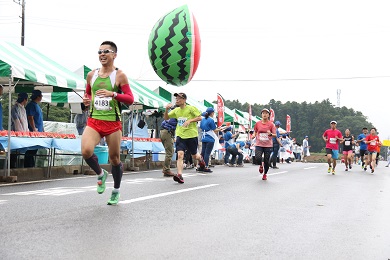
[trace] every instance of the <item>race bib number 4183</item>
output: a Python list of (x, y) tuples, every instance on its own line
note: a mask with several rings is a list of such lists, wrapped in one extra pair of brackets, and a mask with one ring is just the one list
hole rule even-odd
[(96, 96), (95, 98), (94, 105), (95, 109), (98, 110), (109, 110), (111, 109), (110, 104), (111, 99), (112, 101), (112, 97), (100, 97)]

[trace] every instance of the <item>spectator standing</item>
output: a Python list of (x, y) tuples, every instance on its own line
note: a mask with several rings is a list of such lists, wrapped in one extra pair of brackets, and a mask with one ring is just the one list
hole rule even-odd
[(85, 128), (87, 124), (87, 120), (89, 115), (88, 107), (81, 103), (82, 114), (76, 114), (75, 119), (74, 117), (74, 122), (75, 124), (79, 135), (82, 135)]
[(309, 150), (311, 146), (309, 146), (309, 137), (307, 136), (305, 136), (305, 138), (302, 143), (303, 156), (302, 157), (302, 162), (307, 162), (306, 157), (309, 157), (310, 156), (310, 152)]
[(218, 149), (219, 144), (219, 140), (215, 132), (219, 132), (217, 131), (221, 130), (217, 128), (213, 118), (214, 114), (214, 108), (208, 107), (206, 111), (201, 115), (205, 117), (203, 117), (200, 123), (200, 128), (202, 131), (202, 140), (201, 138), (202, 144), (201, 155), (206, 164), (204, 168), (200, 167), (196, 170), (206, 172), (212, 172), (209, 167), (210, 156), (213, 151)]
[(16, 102), (11, 109), (11, 130), (14, 131), (18, 131), (27, 132), (29, 131), (28, 124), (27, 116), (25, 107), (27, 103), (28, 97), (27, 93), (18, 93), (18, 98)]
[(298, 162), (298, 160), (301, 161), (303, 151), (302, 146), (300, 143), (295, 144), (297, 145), (296, 148), (296, 158)]
[(276, 131), (276, 136), (272, 138), (273, 146), (271, 157), (272, 164), (271, 168), (276, 169), (280, 169), (276, 166), (277, 160), (277, 159), (279, 156), (279, 152), (281, 145), (282, 147), (281, 140), (281, 135), (279, 131), (279, 129), (281, 125), (280, 121), (276, 121), (275, 123)]
[(163, 176), (166, 177), (170, 177), (174, 176), (174, 175), (170, 168), (174, 151), (174, 140), (177, 121), (175, 118), (172, 118), (168, 120), (164, 120), (161, 125), (161, 130), (160, 132), (161, 140), (165, 150), (165, 158), (163, 166)]
[(285, 161), (290, 164), (291, 152), (292, 154), (291, 147), (291, 142), (287, 134), (283, 134), (281, 140), (280, 139), (281, 144), (280, 151), (280, 159), (282, 163)]
[[(31, 100), (26, 106), (26, 112), (28, 123), (28, 125), (29, 131), (34, 132), (44, 132), (43, 121), (43, 115), (41, 107), (38, 105), (41, 103), (42, 97), (42, 92), (39, 90), (33, 90), (32, 94), (30, 98)], [(34, 149), (32, 150), (27, 150), (25, 154), (24, 163), (24, 167), (27, 168), (31, 167), (35, 167), (35, 156), (37, 153), (38, 149)]]
[(218, 132), (218, 136), (219, 142), (221, 149), (218, 150), (218, 160), (221, 160), (223, 156), (222, 146), (223, 148), (224, 146), (224, 142), (225, 144), (224, 138), (224, 134), (222, 130), (221, 130), (219, 131)]
[[(339, 141), (343, 141), (342, 134), (337, 128), (336, 130), (337, 122), (333, 120), (330, 122), (331, 128), (325, 131), (323, 135), (323, 139), (326, 143), (326, 150), (328, 165), (329, 165), (328, 170), (328, 174), (332, 171), (332, 175), (335, 175), (335, 169), (338, 157), (339, 157), (338, 151), (339, 147)], [(333, 166), (332, 168), (332, 164), (333, 162)]]
[[(12, 106), (11, 111), (11, 130), (14, 131), (28, 132), (29, 131), (28, 126), (27, 116), (26, 112), (25, 107), (27, 103), (28, 97), (27, 93), (18, 93), (18, 98), (15, 104)], [(17, 166), (17, 154), (13, 151), (11, 151), (10, 160), (10, 168), (16, 168)]]

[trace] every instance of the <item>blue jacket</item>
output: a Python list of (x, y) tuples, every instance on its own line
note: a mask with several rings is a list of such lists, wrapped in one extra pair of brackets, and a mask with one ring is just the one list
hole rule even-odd
[(175, 131), (177, 123), (177, 119), (173, 118), (168, 119), (170, 120), (164, 120), (161, 125), (161, 128), (164, 129), (168, 130), (169, 131)]
[(245, 145), (245, 142), (241, 141), (238, 141), (234, 143), (229, 145), (229, 147), (233, 148), (237, 148), (236, 147), (238, 143), (241, 150)]

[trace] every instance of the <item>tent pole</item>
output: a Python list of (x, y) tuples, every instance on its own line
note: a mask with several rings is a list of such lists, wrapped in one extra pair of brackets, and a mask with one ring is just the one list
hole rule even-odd
[(131, 131), (132, 139), (132, 160), (131, 158), (132, 162), (132, 166), (130, 167), (134, 168), (135, 167), (134, 162), (134, 139), (133, 141), (134, 135), (134, 127), (133, 123), (134, 109), (134, 102), (132, 105), (132, 109), (133, 113), (131, 113), (131, 120), (132, 128), (131, 126), (132, 132)]
[(7, 165), (7, 171), (5, 177), (11, 176), (10, 175), (10, 168), (11, 142), (11, 100), (12, 98), (11, 93), (12, 75), (12, 71), (11, 71), (9, 79), (9, 86), (8, 91), (9, 91), (8, 95), (9, 101), (8, 108), (8, 139), (7, 152), (6, 157), (7, 155), (7, 161), (6, 159)]
[(51, 104), (47, 103), (47, 110), (46, 117), (46, 121), (48, 121), (49, 111), (49, 105)]
[(131, 161), (131, 165), (130, 170), (133, 171), (138, 171), (139, 169), (139, 167), (135, 167), (134, 156), (134, 127), (133, 123), (134, 113), (134, 102), (131, 107), (132, 111), (131, 116), (131, 123), (130, 121), (132, 128), (131, 126), (132, 145), (132, 149), (131, 156), (132, 154)]

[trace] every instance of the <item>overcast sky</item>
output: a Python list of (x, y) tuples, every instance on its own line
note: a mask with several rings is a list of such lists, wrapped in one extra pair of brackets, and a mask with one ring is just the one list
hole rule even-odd
[[(325, 1), (293, 1), (289, 0), (275, 1), (177, 1), (171, 0), (157, 1), (114, 1), (88, 0), (80, 1), (26, 0), (25, 46), (35, 48), (59, 63), (74, 71), (83, 65), (94, 68), (99, 66), (97, 51), (102, 40), (112, 40), (118, 44), (117, 67), (123, 69), (128, 76), (139, 81), (151, 90), (164, 85), (168, 90), (184, 92), (198, 100), (206, 99), (210, 101), (216, 100), (216, 94), (220, 93), (225, 99), (237, 99), (241, 102), (264, 104), (273, 99), (281, 101), (313, 102), (328, 99), (337, 106), (337, 90), (341, 90), (340, 105), (362, 112), (378, 129), (381, 139), (390, 139), (390, 121), (387, 113), (390, 79), (390, 1), (331, 0)], [(198, 22), (202, 44), (198, 70), (190, 83), (183, 87), (168, 86), (155, 75), (149, 62), (147, 48), (150, 31), (159, 18), (183, 4), (188, 4)], [(0, 0), (0, 31), (2, 40), (20, 43), (21, 29), (21, 7), (11, 0)], [(277, 119), (285, 123), (285, 115), (276, 115)]]

